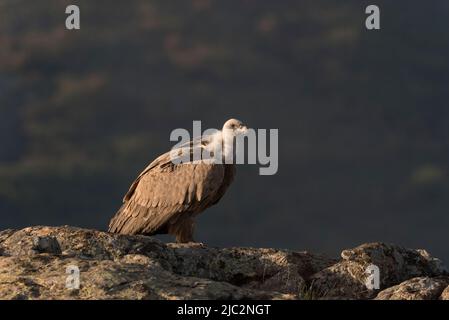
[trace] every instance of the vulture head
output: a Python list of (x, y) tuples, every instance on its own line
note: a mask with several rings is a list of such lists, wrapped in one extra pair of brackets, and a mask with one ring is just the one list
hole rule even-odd
[[(239, 120), (235, 119), (231, 119), (226, 121), (223, 127), (221, 134), (221, 139), (223, 147), (223, 154), (225, 159), (233, 159), (237, 150), (235, 150), (233, 145), (236, 137), (247, 134), (248, 128)], [(228, 161), (230, 160), (225, 160)], [(228, 163), (230, 162), (225, 162)]]
[(240, 120), (235, 119), (231, 119), (226, 121), (224, 125), (222, 130), (224, 135), (229, 135), (233, 137), (247, 133), (248, 129)]

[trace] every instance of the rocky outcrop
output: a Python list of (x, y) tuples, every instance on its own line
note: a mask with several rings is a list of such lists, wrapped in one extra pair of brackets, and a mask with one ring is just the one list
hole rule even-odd
[(372, 265), (377, 266), (379, 271), (379, 289), (381, 290), (395, 285), (412, 278), (422, 276), (434, 277), (442, 275), (447, 275), (447, 271), (439, 259), (431, 257), (427, 251), (423, 250), (414, 250), (392, 245), (381, 243), (368, 243), (360, 246), (354, 249), (344, 250), (341, 254), (342, 260), (339, 262), (313, 275), (311, 279), (313, 291), (319, 292), (321, 296), (355, 299), (365, 299), (374, 298), (379, 291), (375, 289), (371, 289), (366, 283), (369, 275), (367, 272), (368, 267)]
[(418, 277), (405, 281), (402, 283), (384, 290), (379, 293), (376, 298), (378, 300), (435, 300), (441, 298), (443, 300), (442, 293), (449, 285), (449, 278), (437, 278), (421, 277)]
[[(142, 236), (126, 236), (65, 226), (61, 227), (32, 227), (20, 230), (7, 230), (0, 232), (0, 299), (371, 299), (448, 299), (449, 275), (438, 259), (433, 258), (424, 250), (414, 250), (381, 243), (364, 244), (354, 249), (343, 251), (341, 261), (312, 253), (287, 250), (250, 248), (213, 248), (198, 244), (165, 244), (154, 238)], [(380, 269), (380, 289), (368, 289), (366, 285), (367, 276), (366, 267), (373, 264)]]

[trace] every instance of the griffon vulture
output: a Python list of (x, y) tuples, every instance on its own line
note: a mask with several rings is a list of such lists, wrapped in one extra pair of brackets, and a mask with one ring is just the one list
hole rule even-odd
[[(193, 241), (194, 223), (195, 216), (216, 203), (221, 199), (232, 182), (235, 175), (235, 167), (234, 162), (224, 161), (201, 161), (194, 160), (180, 163), (172, 160), (174, 154), (181, 155), (187, 146), (190, 157), (194, 149), (212, 151), (218, 146), (222, 148), (221, 158), (233, 156), (233, 145), (236, 136), (246, 133), (247, 129), (239, 120), (231, 119), (225, 122), (223, 129), (212, 135), (191, 141), (185, 145), (161, 155), (148, 166), (136, 179), (123, 199), (123, 204), (109, 224), (109, 232), (125, 234), (142, 234), (146, 235), (169, 234), (176, 236), (176, 241), (181, 243)], [(212, 156), (214, 151), (210, 152)]]

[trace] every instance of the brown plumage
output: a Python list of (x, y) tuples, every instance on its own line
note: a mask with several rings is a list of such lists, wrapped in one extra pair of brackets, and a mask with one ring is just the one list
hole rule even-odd
[[(235, 165), (200, 161), (196, 161), (184, 163), (176, 163), (173, 159), (173, 153), (167, 152), (156, 159), (138, 176), (123, 199), (123, 204), (111, 221), (109, 227), (110, 232), (125, 234), (141, 234), (150, 235), (167, 233), (176, 236), (176, 242), (188, 242), (193, 241), (194, 221), (195, 216), (216, 203), (222, 198), (235, 176)], [(223, 127), (223, 131), (219, 131), (214, 137), (202, 138), (199, 148), (203, 149), (220, 142), (224, 149), (223, 153), (226, 153), (226, 145), (232, 143), (236, 135), (244, 133), (246, 129), (239, 120), (232, 119), (227, 121)], [(193, 151), (193, 142), (191, 142), (189, 148), (191, 154)]]

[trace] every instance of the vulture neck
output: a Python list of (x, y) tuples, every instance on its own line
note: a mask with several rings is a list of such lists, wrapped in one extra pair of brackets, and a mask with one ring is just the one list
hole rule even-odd
[(232, 131), (228, 130), (223, 130), (221, 133), (221, 138), (223, 162), (229, 164), (233, 163), (234, 150), (234, 139), (235, 137)]
[[(206, 146), (206, 149), (209, 154), (221, 155), (221, 163), (226, 164), (232, 164), (234, 156), (234, 139), (235, 137), (232, 131), (228, 130), (224, 130), (222, 131), (218, 131), (213, 137), (211, 143)], [(215, 161), (219, 159), (215, 159)]]

